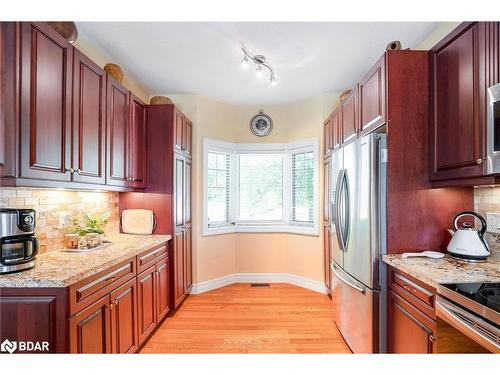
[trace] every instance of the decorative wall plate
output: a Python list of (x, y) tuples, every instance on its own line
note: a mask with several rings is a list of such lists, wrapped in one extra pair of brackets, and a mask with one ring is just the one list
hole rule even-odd
[(272, 119), (261, 109), (250, 121), (250, 129), (254, 135), (262, 137), (268, 135), (272, 131), (273, 123)]

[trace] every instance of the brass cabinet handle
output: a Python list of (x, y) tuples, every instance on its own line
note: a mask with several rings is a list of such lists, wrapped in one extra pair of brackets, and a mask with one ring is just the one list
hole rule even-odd
[(477, 159), (476, 162), (478, 164), (482, 164), (483, 160), (481, 159)]
[(114, 303), (113, 301), (114, 305), (118, 305), (119, 301), (118, 299), (115, 299)]
[(75, 172), (74, 168), (70, 168), (68, 169), (67, 167), (65, 171), (67, 172), (74, 173)]
[(433, 344), (437, 339), (437, 337), (433, 335), (429, 335), (429, 339)]

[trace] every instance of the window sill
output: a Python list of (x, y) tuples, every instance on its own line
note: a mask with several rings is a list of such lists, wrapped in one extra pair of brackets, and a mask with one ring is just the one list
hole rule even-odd
[(225, 234), (232, 233), (284, 233), (304, 235), (311, 236), (319, 236), (319, 232), (317, 228), (313, 227), (305, 227), (285, 225), (275, 226), (257, 226), (243, 225), (239, 225), (234, 227), (224, 227), (205, 229), (202, 236), (209, 236)]

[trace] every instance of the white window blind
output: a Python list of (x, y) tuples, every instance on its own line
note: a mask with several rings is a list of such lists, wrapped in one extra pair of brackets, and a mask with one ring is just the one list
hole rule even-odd
[(319, 235), (318, 167), (319, 167), (318, 138), (309, 139), (288, 143), (237, 144), (205, 138), (204, 143), (204, 187), (203, 198), (204, 206), (203, 235), (213, 235), (234, 232), (285, 232), (312, 235)]
[(218, 152), (207, 152), (207, 206), (208, 222), (209, 226), (219, 225), (231, 222), (230, 213), (230, 203), (231, 159), (231, 155)]
[(291, 177), (292, 181), (291, 186), (291, 220), (299, 223), (312, 224), (314, 221), (314, 151), (307, 151), (309, 152), (292, 153), (291, 160)]
[(283, 221), (283, 154), (243, 154), (239, 156), (239, 212), (238, 221)]

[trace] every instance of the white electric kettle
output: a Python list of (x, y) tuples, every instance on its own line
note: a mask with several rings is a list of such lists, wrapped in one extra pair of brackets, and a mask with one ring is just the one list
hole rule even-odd
[[(484, 238), (484, 233), (486, 232), (487, 226), (485, 219), (480, 215), (474, 212), (466, 211), (456, 215), (453, 222), (454, 230), (448, 229), (448, 231), (452, 236), (447, 248), (448, 253), (453, 256), (473, 261), (478, 261), (486, 259), (490, 254), (489, 248)], [(481, 225), (481, 229), (477, 230), (472, 223), (465, 222), (458, 228), (458, 220), (465, 216), (471, 216), (479, 219)]]

